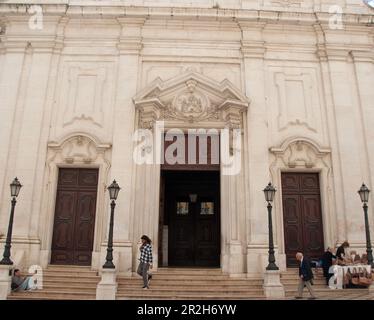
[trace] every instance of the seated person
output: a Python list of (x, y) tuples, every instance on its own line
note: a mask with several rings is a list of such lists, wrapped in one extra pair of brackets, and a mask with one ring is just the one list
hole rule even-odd
[(367, 265), (368, 263), (368, 261), (367, 254), (363, 253), (365, 254), (362, 254), (361, 261), (361, 263)]
[(352, 256), (352, 259), (354, 264), (361, 264), (361, 258), (359, 254), (355, 254), (353, 258)]
[(15, 269), (14, 272), (14, 274), (12, 278), (11, 287), (12, 291), (16, 292), (19, 291), (26, 290), (30, 290), (31, 288), (30, 281), (32, 278), (28, 276), (29, 277), (22, 277), (19, 269)]
[(323, 269), (323, 274), (326, 280), (326, 285), (330, 284), (329, 283), (329, 279), (331, 278), (331, 275), (329, 273), (329, 268), (331, 267), (333, 258), (334, 259), (336, 259), (335, 255), (332, 252), (332, 248), (328, 247), (327, 249), (321, 258), (321, 266)]

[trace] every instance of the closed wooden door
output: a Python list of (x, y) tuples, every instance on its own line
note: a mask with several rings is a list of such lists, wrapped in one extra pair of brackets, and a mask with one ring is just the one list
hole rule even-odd
[(288, 266), (296, 266), (297, 262), (295, 256), (297, 252), (301, 252), (306, 256), (312, 259), (319, 259), (324, 251), (324, 242), (320, 192), (319, 175), (316, 173), (282, 173), (283, 216), (284, 224), (285, 248)]
[(170, 266), (202, 266), (219, 267), (220, 263), (220, 233), (219, 220), (220, 216), (219, 197), (219, 172), (191, 172), (187, 173), (175, 173), (166, 178), (166, 203), (165, 203), (168, 214), (169, 232), (169, 257), (168, 261)]
[(97, 193), (98, 175), (98, 169), (60, 169), (59, 174), (55, 209), (54, 228), (52, 243), (52, 249), (51, 264), (91, 265), (94, 236), (95, 218)]

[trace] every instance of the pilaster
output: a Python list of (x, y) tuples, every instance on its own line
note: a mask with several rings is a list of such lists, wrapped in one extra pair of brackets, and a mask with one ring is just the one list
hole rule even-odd
[[(132, 242), (131, 233), (133, 226), (131, 203), (136, 191), (132, 182), (134, 165), (132, 156), (133, 144), (132, 138), (134, 133), (135, 113), (135, 108), (132, 101), (132, 97), (136, 95), (139, 69), (139, 56), (141, 48), (141, 38), (142, 28), (145, 18), (125, 18), (117, 18), (117, 20), (121, 28), (121, 35), (117, 45), (118, 51), (118, 69), (115, 110), (112, 158), (111, 175), (111, 180), (116, 179), (122, 189), (118, 197), (116, 211), (114, 227), (114, 252), (118, 251), (119, 257), (118, 273), (130, 273), (132, 268)], [(105, 250), (105, 245), (101, 251)]]

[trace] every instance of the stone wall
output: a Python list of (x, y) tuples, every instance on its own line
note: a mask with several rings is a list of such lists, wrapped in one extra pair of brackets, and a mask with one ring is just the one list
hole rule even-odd
[[(157, 167), (142, 170), (132, 162), (132, 134), (139, 125), (139, 114), (132, 99), (156, 81), (163, 83), (193, 72), (203, 79), (201, 83), (228, 83), (251, 102), (242, 119), (244, 152), (241, 176), (231, 187), (240, 189), (229, 209), (235, 213), (227, 222), (231, 228), (224, 241), (222, 262), (224, 270), (234, 275), (260, 273), (266, 261), (267, 243), (267, 216), (262, 190), (270, 179), (280, 188), (280, 173), (286, 171), (320, 172), (325, 245), (334, 245), (347, 239), (356, 247), (363, 251), (365, 240), (363, 216), (357, 191), (363, 181), (373, 188), (374, 182), (374, 41), (373, 12), (360, 1), (301, 1), (251, 1), (172, 1), (145, 1), (27, 1), (31, 4), (42, 3), (43, 29), (30, 28), (30, 19), (33, 15), (25, 1), (6, 1), (0, 4), (0, 234), (6, 234), (10, 206), (8, 185), (16, 175), (23, 185), (17, 206), (13, 237), (13, 252), (25, 266), (33, 263), (48, 264), (51, 244), (58, 167), (97, 167), (100, 171), (93, 263), (93, 268), (98, 269), (104, 260), (109, 205), (106, 187), (115, 178), (122, 188), (116, 210), (115, 237), (115, 261), (121, 273), (131, 273), (136, 262), (137, 240), (145, 231), (157, 239), (158, 208), (151, 205), (158, 202), (157, 193), (151, 193), (158, 186)], [(281, 192), (277, 192), (274, 210), (276, 247), (280, 264), (285, 269)], [(331, 29), (329, 7), (338, 2), (343, 8), (343, 29)], [(372, 205), (370, 201), (370, 223), (374, 225)], [(145, 201), (143, 194), (152, 194)]]

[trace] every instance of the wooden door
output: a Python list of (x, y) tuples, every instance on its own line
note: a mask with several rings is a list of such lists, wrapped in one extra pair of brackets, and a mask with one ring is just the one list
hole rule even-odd
[[(202, 266), (219, 267), (220, 263), (220, 231), (219, 220), (220, 216), (219, 195), (219, 172), (197, 172), (179, 173), (174, 172), (169, 174), (165, 179), (166, 184), (165, 191), (165, 204), (167, 213), (169, 228), (169, 238), (168, 245), (169, 257), (168, 261), (170, 266)], [(196, 200), (190, 199), (192, 194), (196, 195)]]
[(90, 265), (92, 256), (95, 221), (98, 175), (98, 169), (60, 169), (59, 173), (55, 212), (51, 262), (53, 264), (84, 265)]
[(283, 213), (285, 242), (285, 248), (288, 266), (297, 266), (295, 256), (297, 252), (301, 252), (306, 256), (312, 259), (319, 259), (324, 251), (324, 243), (319, 180), (319, 175), (316, 173), (282, 173), (282, 180)]

